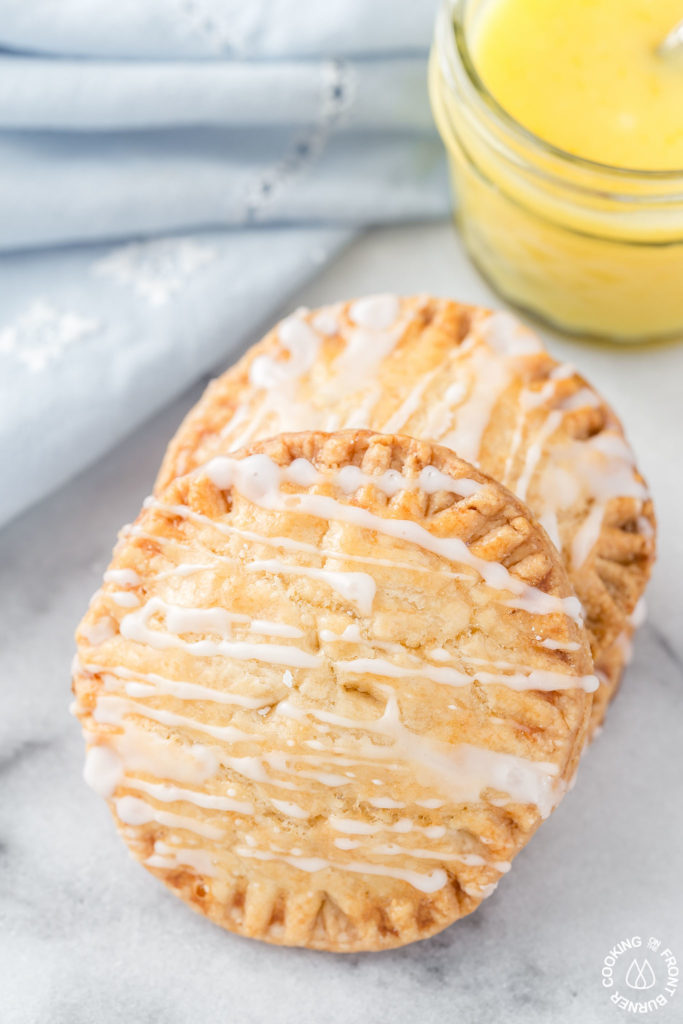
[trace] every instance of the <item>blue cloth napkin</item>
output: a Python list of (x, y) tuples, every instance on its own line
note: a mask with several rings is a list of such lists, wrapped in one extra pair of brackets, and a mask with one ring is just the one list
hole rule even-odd
[(371, 0), (159, 0), (0, 0), (0, 379), (0, 524), (77, 472), (206, 371), (226, 363), (300, 285), (366, 225), (444, 215), (449, 203), (441, 148), (430, 118), (426, 92), (426, 57), (434, 14), (434, 2)]

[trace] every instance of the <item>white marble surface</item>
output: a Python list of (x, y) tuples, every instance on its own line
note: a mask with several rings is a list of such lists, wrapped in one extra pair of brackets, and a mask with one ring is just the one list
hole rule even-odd
[[(577, 363), (608, 396), (622, 415), (654, 493), (661, 527), (660, 558), (648, 595), (650, 618), (639, 634), (633, 661), (602, 736), (587, 753), (575, 789), (519, 858), (497, 891), (474, 915), (427, 942), (389, 953), (345, 957), (274, 948), (231, 936), (194, 915), (132, 861), (115, 833), (106, 807), (81, 780), (82, 744), (77, 724), (67, 713), (73, 629), (104, 568), (118, 527), (137, 513), (170, 434), (199, 391), (195, 389), (84, 474), (0, 533), (0, 1021), (4, 1024), (196, 1024), (320, 1024), (324, 1022), (504, 1024), (588, 1024), (633, 1019), (612, 1005), (600, 983), (601, 961), (614, 942), (633, 933), (657, 935), (683, 960), (683, 693), (681, 608), (683, 557), (681, 440), (683, 436), (683, 346), (616, 349), (548, 338), (552, 351)], [(449, 224), (371, 233), (292, 302), (311, 304), (378, 290), (426, 290), (474, 301), (493, 300), (464, 257)], [(646, 1019), (682, 1021), (683, 992)]]

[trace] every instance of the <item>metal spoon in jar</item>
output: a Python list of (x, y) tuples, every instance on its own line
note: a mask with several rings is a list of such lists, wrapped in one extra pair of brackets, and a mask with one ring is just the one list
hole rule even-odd
[(656, 50), (657, 55), (662, 57), (675, 56), (683, 56), (683, 19), (675, 25), (658, 46)]

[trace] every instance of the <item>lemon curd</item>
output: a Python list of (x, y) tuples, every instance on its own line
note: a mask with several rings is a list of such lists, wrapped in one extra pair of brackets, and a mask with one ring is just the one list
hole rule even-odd
[(507, 298), (566, 330), (625, 341), (683, 334), (683, 56), (659, 57), (655, 47), (683, 15), (682, 0), (443, 0), (430, 65), (430, 90), (435, 117), (449, 154), (459, 225), (475, 262)]
[(518, 122), (548, 142), (577, 156), (618, 167), (657, 170), (683, 169), (683, 58), (658, 56), (656, 49), (672, 27), (683, 18), (683, 0), (493, 0), (485, 9), (475, 29), (472, 45), (472, 59), (486, 88)]

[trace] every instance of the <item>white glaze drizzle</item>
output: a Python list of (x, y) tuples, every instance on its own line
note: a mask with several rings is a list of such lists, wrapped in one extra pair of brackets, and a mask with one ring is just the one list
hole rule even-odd
[(121, 607), (127, 607), (129, 608), (138, 606), (140, 603), (139, 599), (136, 594), (125, 591), (112, 591), (109, 595), (115, 603)]
[(116, 635), (116, 625), (114, 620), (110, 617), (105, 615), (101, 617), (94, 623), (82, 623), (80, 627), (80, 631), (89, 643), (93, 646), (99, 646)]
[(105, 744), (96, 744), (87, 750), (83, 773), (86, 783), (100, 796), (109, 799), (122, 778), (124, 769), (122, 760), (111, 747)]
[(254, 814), (254, 806), (251, 802), (237, 800), (227, 796), (207, 793), (203, 791), (190, 789), (167, 783), (154, 783), (138, 778), (126, 776), (126, 787), (143, 792), (163, 803), (187, 802), (205, 809), (236, 813), (248, 816)]
[(104, 574), (103, 578), (105, 582), (110, 582), (115, 583), (121, 586), (137, 586), (142, 582), (138, 573), (131, 569), (109, 569)]
[(400, 302), (396, 295), (384, 293), (366, 297), (353, 302), (349, 309), (349, 317), (356, 325), (375, 331), (382, 331), (392, 326), (398, 317), (400, 310)]
[(276, 799), (271, 799), (271, 804), (279, 811), (287, 817), (302, 819), (309, 819), (309, 813), (303, 808), (295, 803)]
[[(440, 868), (427, 873), (366, 861), (337, 862), (324, 858), (304, 858), (296, 851), (255, 851), (251, 845), (247, 849), (239, 848), (233, 852), (256, 859), (280, 859), (294, 867), (310, 871), (321, 870), (329, 867), (399, 879), (425, 892), (435, 891), (445, 883), (446, 875)], [(153, 783), (137, 778), (128, 778), (127, 786), (165, 803), (185, 801), (210, 810), (231, 811), (243, 814), (253, 814), (253, 808), (250, 804), (219, 796), (201, 793), (165, 783)], [(211, 824), (156, 808), (137, 798), (123, 797), (116, 801), (118, 815), (126, 824), (139, 825), (154, 820), (172, 828), (194, 830), (199, 835), (216, 840), (223, 832)], [(145, 861), (148, 865), (170, 869), (184, 864), (203, 874), (212, 874), (214, 861), (208, 851), (186, 850), (157, 841), (155, 854)], [(487, 861), (475, 854), (453, 855), (423, 848), (402, 848), (394, 843), (372, 849), (373, 856), (405, 856), (439, 861), (453, 859), (466, 864), (484, 865)], [(401, 834), (418, 828), (431, 838), (441, 838), (446, 830), (441, 826), (419, 826), (405, 818), (388, 828)], [(272, 805), (291, 817), (307, 818), (307, 813), (295, 803), (272, 800)], [(492, 862), (493, 869), (500, 871), (508, 870), (506, 862)], [(354, 830), (352, 822), (347, 822), (346, 830)], [(343, 820), (334, 823), (343, 828)]]
[(226, 742), (237, 742), (251, 739), (252, 735), (230, 725), (216, 726), (183, 716), (173, 712), (108, 694), (100, 694), (93, 715), (94, 720), (103, 724), (121, 725), (126, 715), (136, 714), (168, 726), (177, 726), (205, 733), (213, 738)]
[[(205, 793), (166, 783), (156, 783), (129, 776), (125, 782), (126, 787), (148, 795), (163, 803), (188, 802), (198, 807), (214, 811), (230, 811), (240, 814), (250, 815), (254, 813), (253, 805), (245, 801), (237, 801), (225, 796)], [(154, 820), (167, 827), (193, 831), (201, 836), (218, 839), (223, 831), (208, 823), (157, 808), (138, 797), (123, 796), (117, 799), (116, 806), (118, 817), (125, 823), (136, 827)], [(395, 869), (384, 864), (368, 866), (369, 862), (336, 863), (330, 862), (328, 866), (337, 866), (344, 870), (355, 871), (383, 875), (404, 880), (424, 891), (431, 891), (441, 877), (440, 869), (425, 876), (406, 869)], [(401, 853), (409, 857), (442, 861), (451, 859), (466, 864), (486, 864), (482, 858), (466, 854), (456, 856), (436, 849), (404, 848), (392, 843), (372, 850), (373, 856), (395, 856)], [(191, 866), (201, 874), (210, 874), (208, 853), (200, 851), (201, 857), (185, 856), (182, 850), (176, 858), (177, 846), (163, 848), (159, 840), (155, 849), (162, 851), (161, 857), (156, 854), (145, 862), (149, 865), (169, 869), (181, 865)], [(408, 819), (402, 819), (393, 826), (383, 829), (399, 833), (420, 830), (431, 838), (441, 838), (446, 830), (438, 826), (425, 827), (416, 825)], [(271, 799), (272, 807), (289, 817), (305, 820), (309, 815), (305, 810), (293, 802)], [(290, 853), (292, 866), (313, 870), (321, 869), (321, 859), (303, 859)], [(337, 819), (329, 824), (346, 831), (367, 831), (354, 822)], [(260, 767), (245, 772), (248, 777), (260, 781), (273, 781), (264, 776)], [(239, 771), (236, 761), (259, 763), (257, 759), (226, 759)], [(505, 866), (497, 862), (492, 864), (493, 870), (504, 871)], [(116, 774), (120, 779), (120, 761), (115, 754)], [(244, 851), (236, 850), (242, 856)]]
[[(183, 649), (199, 657), (212, 657), (219, 656), (240, 661), (254, 660), (266, 663), (302, 668), (313, 668), (321, 665), (321, 658), (294, 646), (273, 644), (259, 644), (246, 641), (210, 640), (184, 641), (175, 632), (192, 632), (197, 630), (196, 621), (197, 615), (215, 613), (214, 628), (225, 619), (220, 615), (224, 609), (189, 609), (171, 605), (156, 596), (148, 600), (141, 608), (123, 617), (119, 625), (120, 633), (128, 639), (162, 650), (173, 648)], [(161, 612), (165, 617), (168, 632), (150, 628), (148, 622), (151, 617)]]
[(550, 691), (579, 688), (591, 693), (598, 687), (598, 681), (594, 675), (575, 676), (557, 672), (539, 669), (529, 669), (524, 672), (506, 674), (477, 671), (471, 675), (448, 667), (434, 667), (423, 661), (415, 666), (400, 666), (379, 658), (357, 658), (348, 660), (336, 660), (335, 665), (337, 670), (360, 674), (368, 674), (391, 678), (401, 678), (422, 677), (441, 684), (457, 687), (470, 685), (476, 681), (486, 684), (504, 685), (517, 690), (535, 690)]
[[(147, 498), (144, 507), (151, 508), (170, 517), (181, 517), (208, 526), (225, 535), (237, 536), (254, 543), (286, 550), (308, 553), (321, 557), (339, 558), (341, 552), (285, 537), (270, 537), (212, 520), (208, 517), (194, 511), (184, 505), (168, 505), (154, 498)], [(383, 566), (389, 568), (400, 568), (425, 575), (458, 579), (464, 579), (464, 574), (408, 562), (387, 559), (366, 555), (355, 555), (345, 552), (342, 559), (357, 564)], [(133, 536), (152, 539), (163, 546), (169, 539), (147, 533), (134, 526), (130, 531)], [(182, 566), (188, 575), (190, 568), (196, 571), (202, 571), (212, 567), (204, 564)], [(216, 560), (236, 565), (236, 560), (214, 554)], [(169, 570), (164, 576), (174, 576), (174, 570)]]
[(155, 844), (155, 853), (146, 858), (145, 862), (148, 866), (172, 870), (186, 866), (190, 867), (199, 874), (210, 877), (217, 875), (216, 866), (211, 856), (206, 850), (182, 848), (169, 845), (157, 840)]
[(340, 329), (339, 311), (328, 307), (319, 311), (314, 317), (312, 322), (314, 329), (325, 336), (331, 337), (339, 333)]
[(356, 741), (359, 752), (378, 760), (399, 758), (403, 761), (423, 769), (453, 802), (479, 799), (484, 789), (493, 788), (507, 794), (513, 802), (536, 804), (543, 818), (547, 816), (558, 801), (561, 794), (556, 779), (558, 767), (551, 763), (530, 761), (518, 756), (464, 744), (450, 745), (426, 738), (407, 729), (401, 721), (396, 697), (391, 693), (381, 717), (370, 720), (356, 720), (320, 709), (298, 707), (287, 700), (280, 701), (276, 708), (276, 714), (296, 719), (311, 718), (343, 729), (362, 730), (389, 738), (393, 741), (391, 745), (381, 745), (366, 741)]
[(225, 834), (224, 830), (205, 822), (198, 818), (181, 815), (159, 809), (138, 797), (127, 795), (115, 799), (114, 803), (117, 815), (124, 824), (139, 826), (153, 821), (172, 829), (178, 828), (184, 831), (190, 831), (209, 839), (217, 840), (222, 838)]
[(575, 641), (560, 641), (549, 638), (539, 640), (538, 646), (542, 647), (549, 650), (558, 651), (558, 650), (572, 652), (579, 650), (581, 645)]
[(558, 428), (562, 421), (563, 415), (560, 410), (552, 410), (545, 419), (534, 440), (527, 448), (525, 462), (521, 473), (514, 487), (515, 492), (520, 499), (525, 500), (530, 483), (544, 452), (547, 441)]
[[(441, 400), (437, 394), (430, 399), (430, 410), (412, 410), (422, 413), (422, 420), (409, 432), (446, 443), (461, 455), (476, 461), (490, 414), (509, 381), (519, 373), (520, 360), (543, 351), (537, 338), (508, 313), (499, 313), (477, 318), (474, 330), (461, 343), (445, 354), (442, 365), (431, 369), (413, 385), (413, 391), (427, 385), (424, 379), (440, 372), (446, 389)], [(544, 469), (544, 479), (549, 485), (540, 493), (534, 493), (534, 512), (557, 546), (562, 545), (557, 513), (572, 502), (557, 501), (557, 492), (567, 488), (554, 483), (562, 474), (560, 465), (564, 460), (569, 468), (563, 474), (579, 482), (590, 508), (571, 552), (574, 567), (584, 564), (600, 533), (606, 501), (623, 493), (623, 480), (629, 495), (646, 500), (647, 494), (635, 479), (632, 453), (620, 440), (620, 452), (610, 441), (598, 474), (583, 475), (584, 448), (593, 442), (574, 442), (574, 451), (567, 449), (563, 455), (561, 445), (546, 446), (556, 417), (552, 410), (543, 429), (545, 436), (536, 436), (527, 455), (520, 479), (521, 497), (527, 492), (541, 458), (551, 456), (556, 470)], [(400, 303), (394, 296), (372, 296), (352, 304), (350, 329), (340, 324), (338, 307), (331, 319), (347, 347), (333, 363), (330, 380), (317, 382), (317, 387), (330, 389), (324, 415), (302, 394), (290, 388), (275, 425), (269, 422), (268, 431), (325, 428), (330, 400), (339, 401), (354, 398), (357, 410), (366, 402), (379, 364), (374, 355), (380, 350), (369, 341), (360, 346), (357, 333), (377, 331), (380, 323), (391, 329), (387, 352), (396, 344), (396, 332), (404, 326), (399, 317)], [(522, 389), (512, 447), (516, 450), (521, 442), (525, 418), (529, 410), (553, 397), (555, 385), (574, 375), (574, 367), (561, 363), (549, 372), (549, 379), (537, 390)], [(556, 412), (564, 414), (580, 407), (600, 405), (600, 398), (585, 385), (562, 401)], [(377, 426), (370, 415), (377, 398), (358, 418), (352, 410), (347, 419), (348, 425)], [(363, 359), (369, 351), (372, 359), (362, 373), (338, 372), (344, 360), (353, 368), (357, 357)], [(287, 382), (302, 381), (309, 369), (295, 365)], [(514, 453), (510, 451), (503, 478), (508, 481)], [(248, 436), (258, 437), (263, 425), (255, 422)], [(398, 424), (398, 410), (385, 423)], [(247, 438), (232, 438), (233, 450)], [(326, 319), (324, 310), (314, 320), (323, 324)], [(365, 381), (359, 396), (358, 379)], [(458, 362), (463, 364), (462, 370), (453, 369)], [(649, 529), (643, 516), (643, 530)]]
[(263, 706), (264, 702), (262, 698), (245, 696), (241, 694), (208, 687), (193, 682), (178, 680), (172, 680), (154, 673), (133, 672), (121, 666), (102, 668), (106, 685), (106, 675), (113, 676), (124, 681), (124, 688), (127, 695), (138, 698), (166, 694), (181, 700), (202, 700), (237, 706), (250, 709), (257, 709)]
[(327, 820), (329, 827), (344, 834), (367, 835), (374, 835), (385, 832), (404, 834), (412, 832), (422, 832), (429, 838), (443, 838), (446, 834), (446, 828), (442, 826), (423, 826), (416, 824), (412, 818), (404, 817), (393, 823), (375, 822), (376, 823), (366, 822), (360, 819), (353, 819), (338, 815), (330, 815)]
[(480, 328), (483, 337), (494, 352), (501, 356), (516, 357), (522, 357), (543, 353), (543, 348), (537, 336), (529, 330), (512, 314), (505, 312), (495, 312), (485, 318)]
[(183, 742), (171, 742), (166, 736), (127, 718), (124, 731), (106, 737), (108, 744), (120, 759), (122, 769), (127, 775), (139, 773), (169, 779), (175, 782), (199, 786), (215, 776), (220, 763), (214, 749), (204, 744)]
[(467, 396), (456, 406), (457, 418), (457, 426), (442, 438), (441, 442), (453, 450), (462, 458), (478, 466), (483, 436), (497, 402), (511, 381), (511, 372), (505, 363), (497, 359), (492, 359), (486, 348), (479, 345), (472, 353), (468, 366), (468, 374), (469, 382)]
[(418, 409), (425, 393), (440, 371), (440, 367), (420, 377), (411, 390), (398, 408), (382, 426), (381, 432), (387, 434), (400, 433), (411, 417)]
[(302, 576), (320, 580), (326, 584), (343, 598), (356, 606), (361, 613), (367, 615), (371, 613), (376, 590), (375, 580), (368, 573), (335, 571), (294, 565), (276, 559), (251, 561), (247, 566), (249, 570), (276, 574)]
[[(282, 493), (280, 484), (289, 479), (288, 467), (281, 467), (265, 454), (256, 454), (241, 460), (219, 455), (200, 469), (218, 488), (235, 490), (259, 507), (275, 511), (296, 511), (331, 521), (342, 521), (419, 546), (452, 562), (458, 562), (475, 570), (490, 587), (501, 590), (507, 589), (518, 597), (508, 605), (540, 614), (561, 612), (575, 619), (581, 614), (577, 598), (561, 598), (545, 593), (514, 576), (500, 563), (488, 561), (473, 554), (465, 542), (457, 538), (438, 538), (416, 522), (381, 517), (364, 508), (343, 503), (327, 495), (304, 493)], [(331, 474), (327, 481), (335, 484), (335, 475)]]
[[(547, 814), (553, 805), (555, 796), (552, 778), (556, 771), (555, 766), (529, 762), (517, 757), (462, 745), (454, 748), (429, 741), (410, 732), (401, 723), (395, 698), (390, 698), (381, 719), (368, 722), (344, 719), (331, 713), (297, 709), (293, 716), (298, 719), (309, 715), (345, 728), (360, 729), (390, 736), (394, 742), (390, 749), (370, 743), (363, 748), (364, 753), (380, 759), (399, 755), (409, 762), (425, 766), (430, 774), (445, 781), (452, 798), (477, 799), (486, 786), (509, 791), (512, 799), (537, 803), (542, 814)], [(256, 739), (228, 727), (215, 727), (139, 705), (130, 706), (125, 700), (104, 696), (99, 699), (94, 719), (121, 725), (124, 713), (135, 712), (169, 724), (183, 725), (225, 740)], [(247, 806), (219, 796), (208, 796), (174, 786), (153, 784), (139, 779), (127, 779), (127, 787), (142, 790), (162, 801), (188, 800), (201, 806), (250, 813)], [(284, 812), (300, 816), (294, 809), (297, 805), (281, 802), (276, 807)], [(261, 769), (255, 773), (253, 769), (245, 772), (248, 777), (262, 779)], [(287, 716), (286, 702), (281, 702), (277, 711)], [(439, 801), (422, 801), (425, 806), (439, 805)], [(283, 764), (271, 755), (266, 759), (275, 760), (280, 770)], [(240, 770), (234, 759), (228, 759), (236, 769)], [(246, 762), (256, 759), (238, 759)]]
[(275, 391), (284, 384), (294, 381), (311, 367), (316, 357), (320, 342), (319, 336), (306, 322), (301, 313), (296, 313), (281, 322), (277, 330), (279, 340), (289, 356), (286, 361), (262, 354), (253, 360), (249, 373), (251, 382), (257, 387)]
[(446, 872), (442, 869), (438, 868), (428, 873), (422, 873), (405, 869), (394, 868), (386, 865), (360, 861), (333, 861), (325, 858), (296, 856), (278, 852), (254, 849), (247, 846), (237, 846), (234, 852), (243, 858), (271, 861), (280, 861), (305, 872), (315, 873), (331, 868), (348, 872), (395, 878), (407, 882), (415, 888), (425, 893), (433, 893), (444, 887), (447, 882)]
[(356, 643), (358, 644), (368, 642), (363, 639), (361, 634), (359, 625), (356, 623), (350, 623), (340, 634), (327, 629), (321, 629), (319, 635), (321, 640), (325, 642), (337, 642)]
[(330, 413), (323, 428), (328, 431), (355, 429), (367, 429), (371, 421), (373, 411), (382, 396), (381, 388), (377, 387), (368, 387), (362, 398), (355, 405), (344, 421), (340, 424), (338, 414)]
[(616, 496), (631, 497), (644, 502), (649, 497), (647, 489), (635, 476), (632, 454), (627, 444), (617, 433), (603, 432), (583, 442), (574, 442), (575, 457), (580, 459), (581, 480), (588, 490), (593, 503), (583, 522), (574, 535), (571, 548), (572, 567), (576, 570), (584, 564), (599, 538), (604, 516), (608, 503)]
[[(286, 547), (289, 545), (286, 542), (290, 539), (286, 538), (261, 538), (257, 535), (253, 536), (258, 539), (258, 541), (263, 543), (277, 546), (280, 542), (284, 542), (280, 546)], [(556, 795), (560, 788), (556, 783), (557, 781), (556, 779), (554, 783), (551, 777), (549, 782), (545, 782), (541, 785), (538, 778), (536, 778), (535, 782), (540, 788), (544, 790), (548, 788), (548, 785), (555, 791), (552, 795), (552, 800), (554, 800)], [(431, 800), (416, 801), (424, 806), (437, 807), (444, 802), (437, 800), (433, 799), (429, 799)], [(364, 728), (368, 723), (355, 723), (357, 724), (345, 726), (347, 727), (356, 729), (360, 728)], [(390, 565), (397, 564), (387, 560), (376, 559), (377, 564), (386, 564)], [(187, 568), (189, 572), (201, 571), (201, 569), (206, 567), (201, 567), (189, 566)], [(363, 557), (356, 559), (359, 561), (368, 563), (372, 564), (373, 560), (367, 559)], [(547, 793), (545, 793), (542, 802), (544, 808), (548, 805), (548, 800), (544, 798), (547, 797)], [(421, 567), (417, 567), (417, 571), (426, 571), (430, 572), (434, 570), (426, 569), (426, 570)], [(336, 552), (330, 552), (328, 553), (334, 557), (338, 557), (340, 553)], [(192, 720), (187, 720), (186, 718), (185, 722), (187, 723), (188, 727), (192, 728)], [(404, 563), (405, 568), (416, 569), (416, 567)], [(341, 723), (342, 719), (338, 718), (336, 723), (338, 727), (342, 727)], [(388, 800), (391, 798), (378, 798), (379, 806), (382, 806), (381, 799)], [(323, 553), (317, 549), (313, 547), (313, 551), (319, 555)], [(508, 762), (508, 768), (514, 775), (513, 767)], [(530, 786), (529, 778), (523, 781), (525, 785)], [(354, 640), (352, 641), (351, 636), (346, 638), (348, 642), (356, 642), (354, 636)], [(394, 482), (388, 480), (387, 483), (388, 486), (394, 486)], [(519, 779), (514, 783), (518, 788), (521, 784)], [(331, 725), (335, 724), (332, 719), (328, 717), (328, 721)], [(555, 773), (556, 769), (555, 771), (550, 771), (548, 775), (552, 777)], [(369, 746), (375, 748), (378, 746), (376, 744), (370, 743)], [(461, 574), (452, 573), (454, 574), (448, 574), (446, 575), (461, 576)], [(221, 738), (224, 742), (227, 738), (227, 736), (222, 736)], [(348, 559), (351, 560), (349, 556), (343, 555), (344, 559)], [(373, 757), (377, 757), (376, 749), (373, 753)], [(371, 481), (376, 487), (377, 485), (374, 479)], [(392, 756), (396, 758), (396, 752), (395, 749)], [(408, 856), (410, 855), (410, 850), (405, 851)], [(365, 486), (367, 482), (363, 482), (360, 486)], [(341, 638), (345, 635), (340, 633), (339, 638)], [(534, 608), (534, 612), (538, 612), (538, 608)], [(550, 769), (554, 769), (554, 766), (550, 765)], [(424, 739), (424, 737), (418, 737), (418, 739)], [(211, 523), (212, 527), (217, 524)], [(484, 751), (485, 754), (491, 752), (487, 751)], [(500, 866), (496, 869), (502, 870)], [(322, 497), (317, 495), (313, 497)], [(382, 759), (382, 755), (380, 755), (380, 760)], [(381, 660), (379, 659), (370, 659), (373, 660)], [(445, 575), (444, 573), (440, 573), (441, 575)], [(386, 802), (383, 806), (387, 806)], [(500, 861), (496, 863), (500, 865)], [(189, 512), (189, 509), (184, 511)], [(386, 717), (383, 714), (382, 718)], [(534, 764), (534, 761), (529, 763)], [(346, 867), (346, 864), (341, 866)], [(386, 874), (386, 871), (381, 872)], [(234, 531), (238, 533), (241, 531)], [(298, 548), (291, 548), (296, 550)], [(195, 685), (193, 684), (186, 684), (189, 685)], [(461, 493), (460, 491), (455, 493)], [(326, 515), (325, 518), (329, 518)], [(270, 644), (265, 646), (271, 646)], [(217, 728), (223, 728), (222, 726)], [(341, 784), (341, 780), (340, 782), (337, 784)], [(533, 786), (529, 787), (533, 789)], [(349, 870), (353, 870), (350, 867)], [(298, 549), (301, 550), (300, 546)], [(140, 695), (143, 696), (142, 692)], [(524, 760), (522, 759), (516, 759), (519, 760)], [(352, 722), (354, 720), (349, 720)], [(388, 491), (385, 493), (389, 493)], [(246, 531), (242, 531), (243, 533)], [(248, 734), (244, 734), (245, 736)], [(545, 766), (546, 768), (549, 766)], [(517, 798), (519, 799), (519, 795)], [(385, 713), (386, 716), (386, 710)]]

